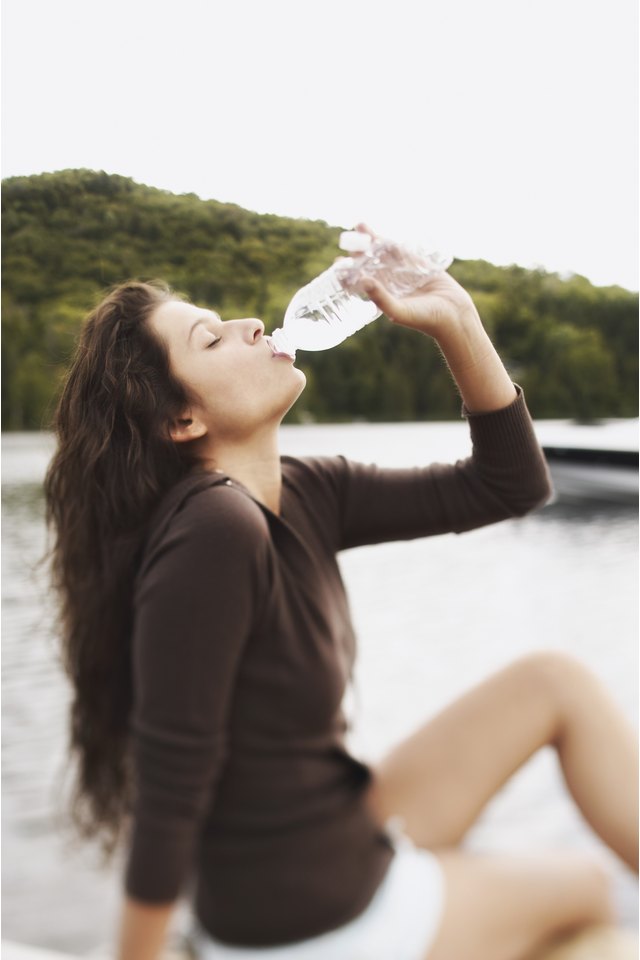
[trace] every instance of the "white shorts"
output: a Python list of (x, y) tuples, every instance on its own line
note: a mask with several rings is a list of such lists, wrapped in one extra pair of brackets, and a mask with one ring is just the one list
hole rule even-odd
[(440, 863), (432, 853), (414, 846), (412, 842), (401, 830), (399, 818), (387, 820), (386, 828), (395, 848), (395, 854), (383, 880), (367, 908), (356, 918), (340, 928), (312, 938), (282, 946), (256, 948), (227, 945), (212, 938), (197, 922), (191, 938), (199, 960), (390, 960), (423, 960), (438, 931), (444, 904), (444, 880)]

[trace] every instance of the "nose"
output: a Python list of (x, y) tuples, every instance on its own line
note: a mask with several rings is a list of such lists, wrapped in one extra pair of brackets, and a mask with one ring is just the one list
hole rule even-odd
[(238, 325), (238, 329), (242, 337), (248, 342), (253, 344), (259, 341), (264, 334), (265, 326), (261, 320), (256, 318), (245, 318), (234, 322)]

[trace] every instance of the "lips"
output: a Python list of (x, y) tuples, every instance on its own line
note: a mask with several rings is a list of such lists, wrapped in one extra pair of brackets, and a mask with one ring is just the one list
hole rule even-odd
[(282, 351), (278, 351), (271, 337), (265, 336), (264, 338), (268, 344), (272, 352), (272, 356), (275, 358), (282, 358), (287, 359), (291, 361), (295, 359), (291, 354)]

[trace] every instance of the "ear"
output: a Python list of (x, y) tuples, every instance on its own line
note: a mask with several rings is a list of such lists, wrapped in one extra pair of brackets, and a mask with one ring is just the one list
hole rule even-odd
[(205, 424), (189, 410), (180, 417), (170, 422), (169, 429), (170, 436), (173, 441), (178, 443), (195, 440), (203, 436), (208, 432)]

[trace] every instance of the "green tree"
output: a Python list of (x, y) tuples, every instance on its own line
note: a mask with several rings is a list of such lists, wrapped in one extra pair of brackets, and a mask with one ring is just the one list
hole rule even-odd
[[(150, 188), (120, 176), (85, 170), (68, 170), (57, 173), (6, 179), (2, 188), (3, 344), (2, 363), (3, 429), (41, 429), (85, 315), (110, 285), (131, 278), (162, 278), (194, 302), (217, 309), (223, 317), (260, 316), (269, 331), (280, 325), (288, 302), (298, 288), (330, 264), (338, 253), (339, 228), (322, 222), (258, 214), (234, 205)], [(523, 385), (535, 416), (590, 418), (637, 415), (638, 353), (638, 295), (617, 287), (596, 288), (583, 277), (562, 278), (555, 274), (513, 266), (504, 268), (476, 260), (454, 262), (449, 271), (472, 294), (485, 324), (513, 377)], [(308, 388), (288, 419), (344, 420), (355, 417), (373, 420), (458, 418), (461, 406), (443, 359), (434, 343), (380, 319), (333, 351), (299, 354), (298, 361), (307, 374)]]

